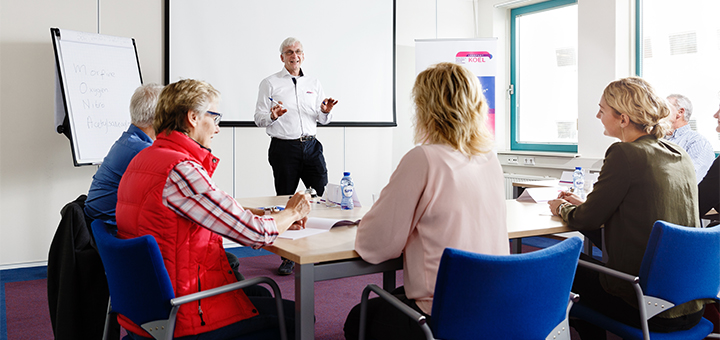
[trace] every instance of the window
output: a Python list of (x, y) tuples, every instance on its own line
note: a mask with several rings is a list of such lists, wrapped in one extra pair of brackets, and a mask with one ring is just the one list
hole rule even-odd
[(577, 112), (578, 108), (577, 51), (578, 42), (577, 0), (552, 0), (511, 10), (511, 83), (513, 87), (511, 97), (511, 150), (577, 152)]
[(637, 0), (638, 15), (637, 30), (641, 35), (637, 40), (637, 73), (653, 85), (659, 95), (681, 94), (689, 98), (694, 106), (690, 121), (690, 127), (705, 136), (712, 144), (717, 153), (720, 149), (720, 137), (716, 130), (717, 122), (712, 116), (718, 109), (720, 98), (720, 23), (716, 16), (720, 11), (720, 0), (687, 0), (680, 3), (673, 0), (659, 0), (647, 1)]

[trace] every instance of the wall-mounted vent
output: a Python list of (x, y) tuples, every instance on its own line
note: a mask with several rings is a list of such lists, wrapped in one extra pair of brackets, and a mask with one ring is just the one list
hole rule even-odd
[(575, 121), (556, 121), (557, 133), (557, 137), (560, 139), (573, 139), (573, 140), (577, 138), (577, 127)]
[(576, 65), (576, 53), (575, 48), (566, 48), (562, 49), (556, 49), (556, 54), (557, 66), (559, 67)]
[(652, 40), (651, 38), (645, 38), (643, 42), (643, 58), (648, 59), (646, 58), (651, 58), (653, 57)]
[(670, 47), (670, 51), (671, 55), (676, 55), (697, 53), (697, 36), (696, 32), (689, 32), (685, 33), (680, 33), (669, 36)]

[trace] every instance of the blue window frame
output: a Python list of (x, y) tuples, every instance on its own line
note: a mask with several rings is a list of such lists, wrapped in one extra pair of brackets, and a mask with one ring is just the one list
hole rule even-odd
[[(577, 152), (577, 0), (552, 0), (522, 7), (511, 10), (511, 95), (511, 122), (510, 127), (511, 149), (526, 151)], [(547, 39), (537, 40), (537, 34), (544, 34)], [(556, 20), (547, 20), (556, 15)], [(544, 57), (544, 61), (535, 61)], [(570, 93), (565, 92), (566, 88)]]

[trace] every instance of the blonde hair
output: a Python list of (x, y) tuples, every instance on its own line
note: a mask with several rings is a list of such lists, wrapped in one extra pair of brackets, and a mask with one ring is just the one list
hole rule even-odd
[(186, 121), (188, 111), (195, 111), (204, 115), (212, 104), (218, 101), (220, 97), (220, 93), (207, 82), (191, 79), (184, 79), (177, 82), (167, 85), (162, 91), (158, 100), (157, 105), (155, 119), (153, 126), (157, 135), (164, 131), (169, 135), (173, 131), (188, 132), (188, 127)]
[(443, 62), (429, 67), (417, 76), (412, 92), (416, 108), (415, 123), (415, 143), (446, 144), (468, 156), (476, 155), (490, 151), (493, 143), (493, 137), (486, 126), (488, 107), (479, 82), (476, 76), (463, 66), (452, 63)]
[(640, 77), (628, 77), (610, 83), (605, 89), (603, 93), (603, 97), (606, 103), (619, 114), (626, 114), (630, 119), (630, 121), (642, 131), (658, 138), (663, 138), (670, 129), (669, 122), (663, 118), (669, 117), (671, 112), (668, 103), (665, 98), (659, 97), (655, 92), (654, 88), (650, 84)]

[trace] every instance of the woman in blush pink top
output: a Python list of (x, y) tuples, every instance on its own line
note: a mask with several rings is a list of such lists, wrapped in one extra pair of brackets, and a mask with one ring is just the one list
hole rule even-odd
[[(509, 253), (505, 199), (502, 170), (496, 155), (492, 152), (493, 138), (486, 127), (487, 105), (477, 78), (467, 68), (451, 63), (439, 63), (418, 74), (413, 90), (413, 95), (416, 108), (415, 125), (415, 142), (421, 143), (404, 156), (377, 201), (358, 226), (355, 248), (364, 260), (371, 263), (378, 263), (404, 255), (404, 285), (392, 293), (411, 307), (429, 317), (438, 267), (443, 250), (449, 247), (480, 253), (505, 255)], [(421, 330), (412, 320), (377, 297), (369, 302), (367, 333), (371, 339), (424, 339)], [(346, 339), (356, 339), (359, 331), (359, 304), (349, 314), (344, 329)]]

